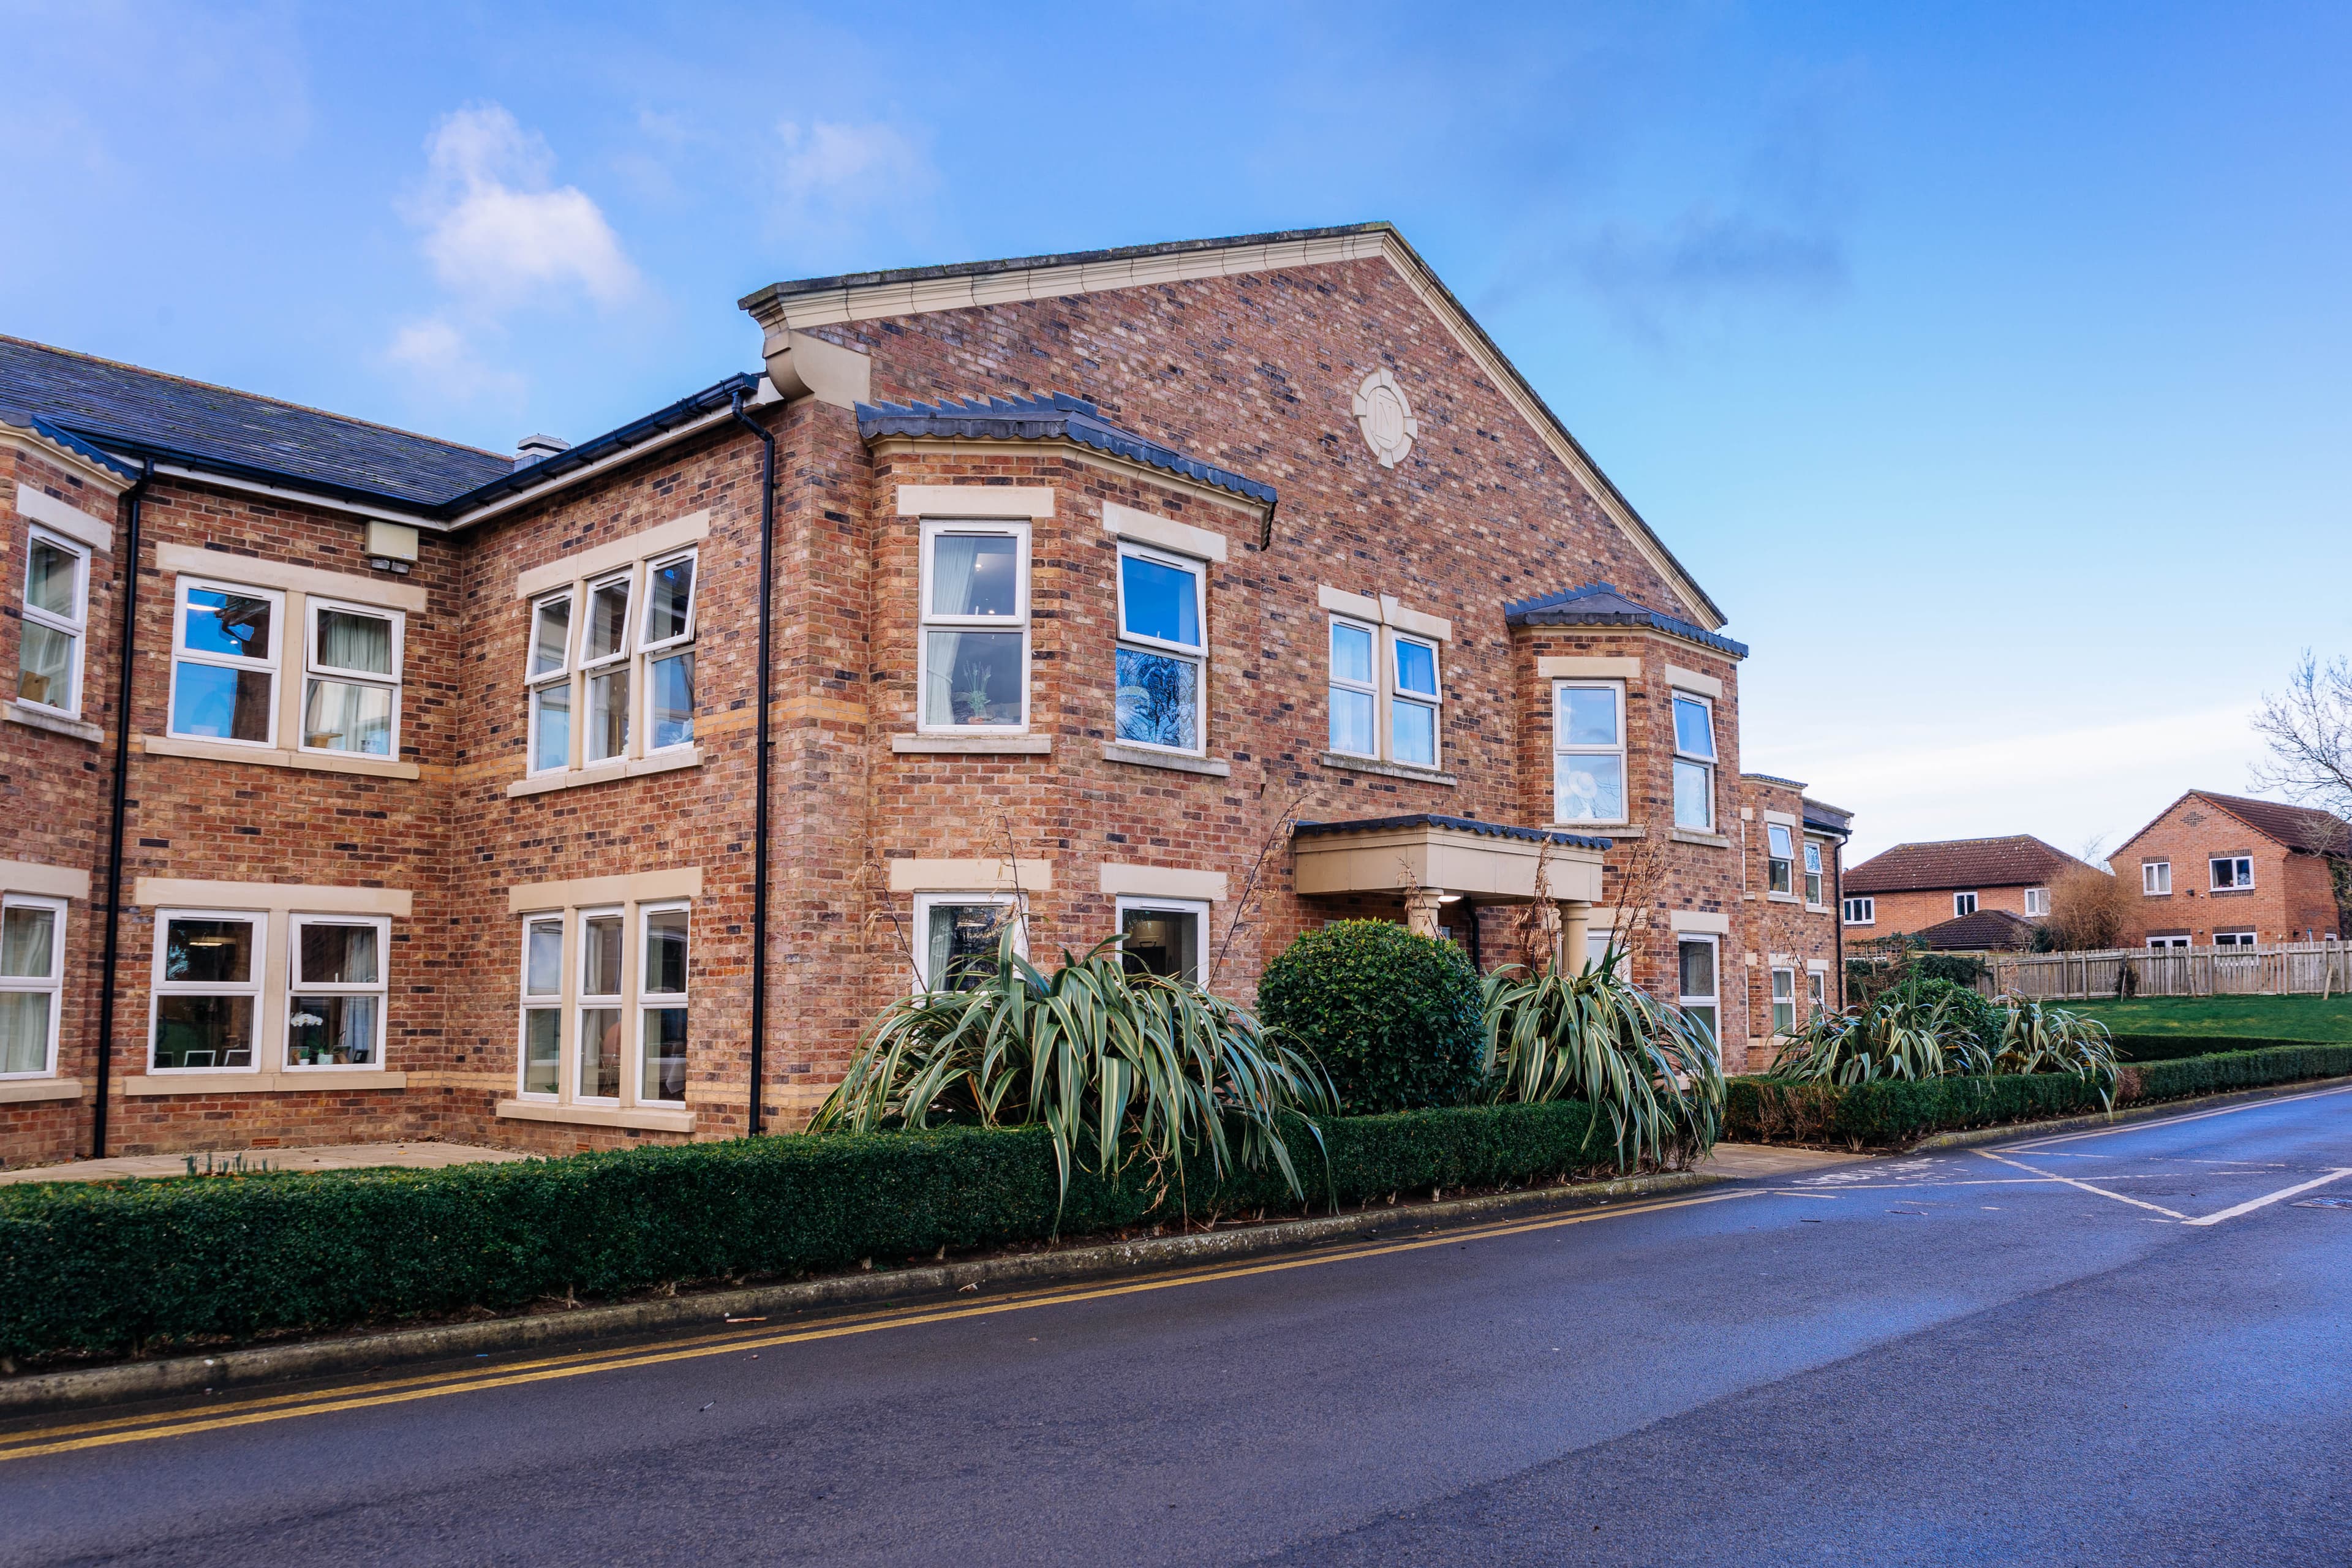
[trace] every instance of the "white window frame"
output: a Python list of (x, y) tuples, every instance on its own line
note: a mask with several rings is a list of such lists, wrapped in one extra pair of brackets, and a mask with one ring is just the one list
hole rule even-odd
[[(1772, 1035), (1783, 1037), (1794, 1032), (1798, 1023), (1797, 970), (1792, 966), (1774, 965), (1769, 970), (1769, 1001)], [(1785, 996), (1781, 991), (1784, 977), (1787, 988)]]
[[(925, 518), (920, 525), (915, 714), (919, 733), (982, 735), (1027, 733), (1030, 728), (1033, 700), (1032, 574), (1031, 526), (1025, 520)], [(929, 636), (934, 630), (1018, 632), (1020, 638), (1021, 718), (1016, 724), (975, 724), (933, 723), (926, 718), (929, 675)], [(1013, 617), (938, 615), (933, 609), (935, 542), (944, 533), (1008, 536), (1016, 542), (1016, 595)]]
[(1952, 895), (1953, 918), (1957, 919), (1973, 915), (1979, 911), (1980, 905), (1979, 891), (1955, 891)]
[(1803, 843), (1804, 902), (1809, 910), (1825, 910), (1826, 859), (1822, 840), (1807, 837)]
[[(83, 708), (85, 668), (92, 553), (89, 546), (35, 524), (29, 528), (22, 578), (20, 605), (25, 623), (38, 626), (69, 638), (71, 647), (68, 668), (70, 700), (66, 705), (36, 700), (21, 696), (23, 652), (20, 629), (20, 669), (18, 691), (13, 699), (31, 708), (78, 718)], [(37, 542), (68, 554), (76, 562), (71, 618), (35, 606), (30, 596), (30, 573), (33, 547)]]
[(2029, 917), (2047, 917), (2050, 912), (2050, 889), (2046, 887), (2031, 887), (2023, 889), (2022, 894), (2023, 913)]
[[(636, 638), (636, 616), (643, 604), (638, 563), (627, 568), (585, 579), (581, 583), (581, 619), (572, 659), (577, 674), (573, 719), (573, 752), (583, 768), (618, 766), (637, 753), (643, 733), (635, 720), (641, 681), (633, 658)], [(588, 706), (592, 686), (617, 672), (631, 684), (622, 707), (624, 730), (619, 752), (591, 759), (586, 750), (592, 721)], [(591, 658), (586, 647), (587, 632), (598, 593), (618, 585), (625, 593), (620, 632), (614, 650)]]
[[(1554, 823), (1564, 825), (1623, 825), (1631, 821), (1633, 787), (1627, 763), (1627, 703), (1623, 681), (1562, 678), (1552, 682), (1552, 720), (1554, 763)], [(1564, 774), (1570, 759), (1583, 756), (1614, 756), (1618, 765), (1621, 812), (1612, 817), (1572, 817), (1565, 815)], [(1564, 695), (1569, 689), (1607, 691), (1612, 695), (1615, 714), (1616, 744), (1571, 743), (1564, 739), (1565, 728), (1561, 721)]]
[[(1209, 668), (1206, 655), (1209, 632), (1207, 593), (1208, 562), (1169, 550), (1122, 540), (1119, 543), (1116, 583), (1117, 614), (1116, 646), (1192, 664), (1195, 669), (1196, 710), (1194, 746), (1180, 748), (1119, 735), (1115, 710), (1112, 731), (1116, 744), (1190, 756), (1205, 756), (1208, 749)], [(1193, 584), (1196, 626), (1202, 640), (1196, 647), (1129, 632), (1127, 621), (1125, 562), (1132, 557), (1190, 574)], [(1115, 652), (1113, 670), (1114, 708), (1117, 686)], [(1027, 702), (1024, 679), (1024, 717)]]
[[(276, 749), (280, 702), (287, 595), (281, 590), (247, 585), (226, 580), (181, 574), (175, 580), (171, 650), (171, 679), (165, 717), (166, 735), (261, 751)], [(233, 737), (191, 735), (175, 729), (180, 671), (184, 664), (265, 673), (268, 681), (268, 699), (264, 708), (268, 721), (264, 738), (254, 742)], [(253, 660), (188, 649), (184, 640), (191, 593), (205, 590), (268, 600), (272, 605), (269, 647), (264, 658)]]
[[(1796, 901), (1797, 833), (1790, 824), (1768, 820), (1765, 824), (1767, 859), (1766, 894), (1769, 899)], [(1775, 854), (1775, 835), (1787, 854)], [(1775, 886), (1776, 871), (1783, 886)]]
[[(388, 751), (380, 754), (383, 760), (397, 762), (401, 756), (405, 614), (400, 610), (336, 599), (305, 595), (304, 604), (304, 675), (296, 733), (297, 749), (304, 752), (338, 757), (375, 757), (375, 753), (310, 745), (308, 741), (310, 703), (313, 685), (321, 680), (387, 689), (392, 699)], [(390, 675), (352, 670), (324, 664), (319, 655), (319, 619), (321, 609), (390, 622)]]
[(1196, 962), (1194, 973), (1179, 977), (1199, 984), (1210, 961), (1212, 903), (1202, 900), (1124, 894), (1115, 899), (1114, 932), (1124, 942), (1126, 915), (1130, 912), (1187, 915), (1196, 920)]
[[(520, 919), (516, 1094), (520, 1099), (541, 1103), (557, 1103), (567, 1098), (572, 1027), (568, 1014), (573, 960), (569, 910), (544, 910), (523, 914)], [(556, 1087), (551, 1090), (534, 1090), (529, 1087), (530, 1015), (536, 1011), (552, 1012), (556, 1018)], [(557, 940), (557, 976), (553, 992), (534, 992), (530, 987), (530, 949), (533, 926), (553, 925)]]
[[(582, 584), (574, 583), (555, 593), (542, 595), (530, 601), (523, 680), (526, 693), (526, 773), (540, 775), (559, 773), (576, 767), (583, 745), (577, 655), (583, 635)], [(562, 759), (547, 766), (539, 766), (541, 694), (558, 686), (564, 689), (569, 704), (567, 742)], [(540, 618), (542, 610), (559, 602), (565, 604), (567, 618), (562, 657), (554, 668), (532, 673), (537, 656)]]
[(1846, 896), (1842, 910), (1842, 923), (1852, 926), (1874, 924), (1874, 896)]
[(31, 1071), (0, 1072), (0, 1082), (57, 1077), (60, 1037), (68, 908), (65, 899), (10, 893), (0, 896), (0, 911), (14, 909), (40, 910), (51, 913), (50, 973), (45, 976), (0, 976), (0, 993), (47, 994), (49, 1001), (44, 1066)]
[(931, 989), (929, 971), (929, 915), (936, 907), (984, 904), (1013, 909), (1014, 952), (1026, 957), (1027, 921), (1017, 895), (1008, 890), (965, 890), (945, 889), (920, 892), (914, 894), (910, 950), (914, 974), (910, 990), (919, 994)]
[(1810, 1009), (1809, 1018), (1828, 1012), (1827, 974), (1823, 969), (1809, 968), (1806, 974), (1807, 985), (1807, 999)]
[[(1669, 807), (1675, 827), (1688, 831), (1715, 833), (1719, 816), (1717, 785), (1721, 742), (1714, 726), (1715, 705), (1711, 698), (1677, 688), (1670, 689), (1668, 720), (1674, 750), (1670, 783), (1683, 766), (1702, 767), (1706, 777), (1706, 820), (1703, 825), (1680, 820), (1680, 788), (1670, 787)], [(1683, 750), (1678, 709), (1684, 701), (1697, 705), (1705, 712), (1710, 752), (1705, 754)]]
[[(1378, 760), (1381, 757), (1384, 735), (1380, 691), (1382, 653), (1381, 626), (1349, 616), (1332, 615), (1327, 626), (1327, 689), (1360, 693), (1370, 697), (1372, 714), (1372, 750), (1366, 752), (1342, 752), (1332, 739), (1329, 723), (1329, 705), (1327, 694), (1326, 743), (1334, 754)], [(1338, 677), (1334, 645), (1338, 630), (1341, 626), (1365, 634), (1370, 644), (1371, 680), (1368, 683)]]
[[(646, 1021), (650, 1013), (675, 1009), (688, 1012), (688, 1052), (690, 1064), (692, 1016), (690, 1004), (694, 921), (690, 900), (663, 900), (635, 905), (634, 937), (636, 944), (630, 978), (633, 982), (632, 1029), (625, 1056), (627, 1079), (635, 1104), (683, 1107), (688, 1103), (683, 1085), (677, 1100), (646, 1095)], [(654, 915), (682, 912), (687, 920), (686, 988), (676, 993), (650, 991), (647, 981), (651, 923)]]
[(2258, 945), (2258, 931), (2253, 928), (2231, 928), (2227, 930), (2217, 929), (2212, 932), (2213, 947), (2252, 948)]
[[(1675, 933), (1675, 973), (1678, 1006), (1685, 1010), (1696, 1005), (1709, 1007), (1714, 1015), (1714, 1045), (1719, 1058), (1725, 1034), (1721, 995), (1723, 987), (1722, 941), (1714, 934), (1682, 931)], [(1683, 946), (1702, 944), (1714, 950), (1711, 970), (1714, 977), (1715, 991), (1710, 994), (1685, 994), (1681, 991), (1682, 966), (1680, 953)]]
[[(698, 608), (702, 579), (697, 549), (691, 547), (648, 557), (637, 566), (632, 620), (633, 703), (632, 730), (627, 754), (633, 757), (656, 757), (686, 751), (698, 743), (691, 715), (687, 739), (658, 746), (652, 744), (653, 687), (651, 674), (654, 665), (682, 654), (692, 656), (698, 633)], [(690, 564), (684, 631), (658, 640), (646, 637), (646, 621), (654, 612), (653, 588), (656, 573), (683, 560)], [(699, 688), (698, 658), (695, 683)]]
[[(285, 1005), (281, 1012), (283, 1028), (276, 1066), (268, 1069), (291, 1073), (384, 1071), (390, 993), (391, 923), (389, 917), (354, 914), (292, 913), (286, 923)], [(302, 994), (331, 996), (373, 996), (377, 1001), (374, 1033), (369, 1063), (296, 1064), (291, 1057), (295, 998)], [(301, 931), (310, 925), (373, 927), (376, 936), (378, 980), (369, 984), (307, 983), (301, 973)]]
[[(2248, 855), (2209, 857), (2209, 875), (2211, 879), (2210, 891), (2215, 892), (2249, 890), (2255, 887), (2252, 858)], [(2238, 868), (2242, 868), (2242, 879), (2225, 883), (2221, 879), (2220, 867), (2231, 866), (2234, 874)]]
[(2168, 859), (2160, 860), (2144, 860), (2141, 867), (2143, 879), (2143, 897), (2169, 896), (2172, 891), (2171, 862)]
[[(631, 1059), (627, 1034), (632, 1019), (633, 923), (626, 904), (583, 906), (572, 911), (573, 984), (569, 1003), (573, 1049), (571, 1074), (573, 1103), (611, 1108), (627, 1101)], [(580, 1016), (591, 1008), (617, 1012), (623, 1035), (615, 1093), (610, 1097), (584, 1092), (586, 1037)], [(592, 921), (607, 918), (614, 920), (620, 928), (618, 986), (612, 992), (588, 993), (584, 985), (589, 968), (586, 959)]]
[[(1383, 662), (1380, 670), (1386, 691), (1381, 705), (1381, 739), (1384, 759), (1396, 765), (1442, 772), (1444, 761), (1443, 668), (1443, 644), (1435, 637), (1400, 632), (1395, 627), (1383, 627)], [(1406, 762), (1398, 755), (1394, 741), (1396, 708), (1402, 704), (1430, 709), (1433, 746), (1427, 762)], [(1407, 644), (1429, 650), (1433, 692), (1406, 692), (1401, 682), (1401, 648)]]
[[(247, 1075), (263, 1070), (268, 1019), (262, 1001), (269, 963), (268, 945), (275, 923), (265, 911), (167, 906), (154, 911), (147, 1072), (174, 1076), (213, 1074)], [(162, 1001), (175, 995), (207, 996), (244, 995), (251, 1001), (250, 1062), (241, 1065), (213, 1064), (200, 1067), (162, 1067), (155, 1063)], [(168, 982), (164, 977), (169, 923), (175, 919), (246, 922), (255, 931), (250, 944), (253, 972), (245, 983)]]

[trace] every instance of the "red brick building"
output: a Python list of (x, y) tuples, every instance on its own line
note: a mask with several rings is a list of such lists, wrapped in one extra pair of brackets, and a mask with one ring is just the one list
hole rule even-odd
[(2032, 921), (2048, 917), (2052, 885), (2070, 871), (2097, 869), (2030, 835), (2001, 837), (1910, 843), (1896, 846), (1852, 868), (1845, 876), (1841, 914), (1844, 934), (1851, 942), (1916, 932), (1982, 911), (2000, 910)]
[(1639, 848), (1654, 846), (1632, 955), (1638, 980), (1715, 1019), (1735, 1070), (1772, 1028), (1775, 972), (1834, 976), (1842, 814), (1739, 771), (1738, 645), (1710, 599), (1400, 236), (1380, 225), (782, 284), (750, 297), (767, 362), (593, 440), (493, 454), (13, 340), (0, 340), (0, 543), (22, 570), (0, 637), (21, 676), (0, 722), (9, 954), (1, 981), (0, 1159), (428, 1136), (553, 1151), (794, 1126), (820, 1099), (888, 995), (950, 970), (1013, 907), (1034, 953), (1124, 936), (1130, 957), (1249, 998), (1264, 963), (1309, 925), (1369, 912), (1444, 931), (1491, 966), (1556, 917), (1570, 941), (1609, 924)]
[(2352, 858), (2352, 825), (2325, 811), (2202, 791), (2189, 791), (2123, 844), (2111, 858), (2116, 873), (2137, 895), (2124, 942), (2129, 946), (2248, 946), (2337, 938), (2345, 928), (2338, 889), (2342, 868)]

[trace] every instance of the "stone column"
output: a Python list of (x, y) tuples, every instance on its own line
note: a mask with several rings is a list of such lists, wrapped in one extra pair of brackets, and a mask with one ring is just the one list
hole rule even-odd
[(1558, 901), (1562, 918), (1562, 947), (1564, 968), (1571, 975), (1581, 973), (1588, 964), (1588, 935), (1591, 905), (1586, 900), (1564, 900)]
[(1417, 889), (1406, 894), (1406, 923), (1409, 930), (1416, 934), (1434, 938), (1438, 935), (1438, 920), (1441, 894), (1439, 889)]

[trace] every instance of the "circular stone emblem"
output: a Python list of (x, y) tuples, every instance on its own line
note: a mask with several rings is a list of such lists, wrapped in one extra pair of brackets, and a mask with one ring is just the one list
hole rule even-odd
[(1353, 401), (1353, 411), (1368, 445), (1382, 467), (1391, 467), (1407, 455), (1419, 429), (1404, 394), (1389, 371), (1384, 368), (1368, 376), (1360, 385)]

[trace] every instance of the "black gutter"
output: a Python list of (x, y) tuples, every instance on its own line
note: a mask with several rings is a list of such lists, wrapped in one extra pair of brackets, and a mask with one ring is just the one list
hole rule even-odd
[(92, 1146), (94, 1159), (106, 1158), (111, 1047), (120, 952), (121, 894), (128, 784), (127, 763), (131, 729), (134, 637), (143, 493), (152, 479), (153, 463), (150, 459), (123, 497), (129, 505), (125, 547), (117, 559), (125, 563), (119, 659), (120, 663), (107, 878), (107, 911), (103, 941)]
[(755, 1137), (762, 1131), (762, 1069), (768, 979), (768, 943), (772, 668), (772, 605), (775, 443), (772, 432), (743, 412), (743, 391), (737, 388), (730, 405), (732, 416), (759, 437), (764, 447), (761, 485), (761, 553), (758, 622), (759, 667), (755, 751), (754, 878), (752, 923), (753, 957), (749, 1066), (749, 1133)]

